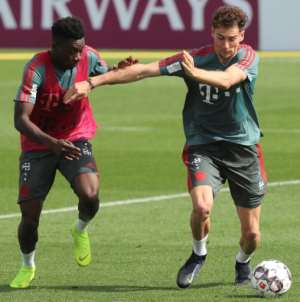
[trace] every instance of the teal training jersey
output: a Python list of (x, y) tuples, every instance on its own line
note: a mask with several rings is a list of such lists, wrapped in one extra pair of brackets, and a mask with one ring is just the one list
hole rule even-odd
[(183, 122), (187, 145), (207, 144), (217, 141), (228, 141), (234, 143), (245, 145), (252, 145), (258, 143), (261, 134), (256, 113), (253, 104), (253, 96), (254, 88), (258, 72), (258, 64), (259, 60), (255, 51), (248, 45), (242, 43), (235, 57), (226, 65), (221, 64), (211, 45), (190, 51), (196, 67), (207, 70), (218, 70), (222, 71), (234, 64), (245, 72), (247, 76), (246, 80), (233, 86), (227, 90), (220, 89), (195, 80), (185, 75), (184, 71), (181, 64), (182, 54), (179, 53), (174, 56), (164, 59), (159, 62), (161, 75), (179, 76), (183, 78), (186, 84), (188, 90), (186, 95), (183, 113)]

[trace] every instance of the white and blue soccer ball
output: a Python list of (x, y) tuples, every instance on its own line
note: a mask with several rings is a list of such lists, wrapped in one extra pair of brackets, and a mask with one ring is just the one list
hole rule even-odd
[(291, 273), (288, 267), (283, 263), (277, 260), (265, 260), (256, 265), (256, 267), (252, 271), (250, 276), (252, 285), (254, 289), (256, 289), (258, 295), (267, 297), (270, 296), (277, 296), (281, 295), (285, 293), (290, 289), (292, 282), (292, 278)]

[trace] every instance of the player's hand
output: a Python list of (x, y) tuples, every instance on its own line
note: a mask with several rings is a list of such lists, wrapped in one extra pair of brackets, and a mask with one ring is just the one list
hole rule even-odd
[(124, 59), (119, 62), (118, 63), (117, 65), (113, 65), (113, 70), (118, 69), (124, 68), (138, 63), (139, 62), (138, 59), (136, 59), (131, 56), (128, 57)]
[(81, 157), (81, 152), (80, 148), (74, 145), (71, 141), (61, 139), (57, 139), (59, 140), (56, 140), (49, 145), (50, 150), (56, 154), (59, 155), (63, 155), (65, 159), (70, 160), (79, 159), (80, 155)]
[(78, 82), (74, 84), (68, 89), (63, 98), (63, 103), (66, 104), (71, 103), (69, 102), (80, 100), (88, 95), (88, 94), (91, 90), (91, 85), (86, 81), (81, 81), (83, 82)]
[(184, 50), (182, 53), (182, 64), (185, 74), (193, 78), (195, 78), (197, 75), (197, 68), (195, 67), (193, 58), (188, 52)]

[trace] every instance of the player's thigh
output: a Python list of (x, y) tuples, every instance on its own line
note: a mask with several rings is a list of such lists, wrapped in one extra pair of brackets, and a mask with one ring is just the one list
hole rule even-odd
[(19, 192), (18, 201), (19, 203), (24, 202), (28, 200), (44, 200), (46, 197), (53, 183), (55, 177), (57, 162), (57, 157), (53, 154), (49, 152), (27, 152), (21, 154), (19, 164)]
[(221, 170), (212, 154), (217, 155), (216, 148), (219, 147), (215, 144), (209, 144), (211, 145), (186, 146), (183, 151), (182, 157), (187, 169), (187, 182), (192, 201), (194, 211), (204, 214), (210, 212), (213, 206), (214, 198), (221, 188), (225, 181), (225, 179), (222, 175)]
[(202, 214), (208, 214), (211, 212), (213, 205), (214, 198), (213, 195), (213, 190), (211, 186), (207, 185), (200, 185), (193, 187), (190, 192), (191, 197), (192, 201), (193, 209), (195, 211)]
[[(193, 190), (195, 196), (207, 195), (211, 195), (215, 196), (221, 188), (224, 183), (226, 179), (222, 176), (221, 170), (217, 163), (211, 155), (213, 151), (209, 149), (215, 148), (215, 146), (205, 145), (199, 145), (195, 146), (185, 146), (182, 154), (182, 158), (185, 165), (187, 169), (187, 181), (188, 189), (191, 193)], [(208, 187), (212, 189), (206, 188)]]
[(266, 192), (267, 182), (265, 175), (264, 166), (261, 158), (256, 146), (244, 146), (232, 145), (230, 148), (230, 158), (227, 158), (226, 167), (226, 174), (228, 181), (231, 194), (236, 206), (246, 208), (255, 208), (260, 205)]
[(80, 196), (88, 196), (98, 194), (99, 188), (99, 175), (97, 167), (95, 160), (93, 156), (92, 145), (87, 141), (85, 140), (75, 141), (74, 144), (81, 149), (81, 155), (79, 159), (75, 160), (71, 160), (61, 159), (59, 166), (60, 171), (68, 181), (71, 185), (75, 193)]
[(80, 197), (86, 199), (97, 199), (99, 192), (99, 178), (97, 173), (92, 172), (90, 173), (82, 173), (76, 176), (75, 177), (73, 183), (73, 188), (75, 193)]

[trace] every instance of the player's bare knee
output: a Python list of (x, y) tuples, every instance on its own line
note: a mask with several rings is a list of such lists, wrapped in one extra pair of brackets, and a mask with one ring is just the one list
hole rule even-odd
[(199, 217), (200, 219), (204, 221), (205, 220), (209, 218), (210, 214), (210, 208), (208, 206), (200, 204), (196, 204), (193, 208), (193, 213)]
[(29, 216), (23, 215), (22, 216), (20, 225), (25, 229), (34, 230), (36, 230), (38, 228), (39, 224), (39, 218), (34, 218)]
[(92, 197), (94, 198), (84, 199), (80, 199), (78, 206), (79, 214), (79, 216), (82, 220), (87, 221), (93, 218), (99, 210), (100, 205), (100, 201), (98, 195), (94, 196)]
[(87, 202), (94, 203), (99, 203), (99, 196), (98, 189), (90, 188), (88, 188), (81, 192), (79, 196), (80, 200), (83, 200)]

